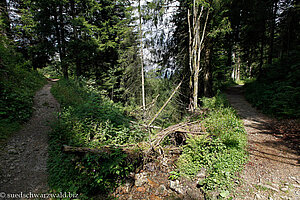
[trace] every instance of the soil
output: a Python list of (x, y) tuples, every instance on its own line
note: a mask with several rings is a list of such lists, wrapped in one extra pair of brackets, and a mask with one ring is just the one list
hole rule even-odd
[[(248, 142), (249, 162), (245, 165), (245, 169), (240, 175), (242, 182), (235, 195), (235, 199), (289, 199), (293, 200), (300, 199), (300, 167), (299, 144), (299, 140), (295, 140), (296, 136), (299, 137), (300, 130), (293, 130), (293, 141), (284, 139), (289, 137), (284, 137), (276, 132), (274, 128), (276, 124), (294, 124), (298, 121), (289, 120), (279, 121), (268, 117), (262, 114), (250, 105), (243, 96), (243, 91), (242, 86), (239, 85), (234, 87), (229, 88), (226, 93), (229, 101), (244, 122), (245, 129), (248, 136)], [(298, 123), (294, 127), (300, 127)]]
[(48, 191), (47, 180), (47, 169), (48, 147), (48, 133), (51, 129), (50, 124), (55, 118), (55, 114), (59, 109), (59, 105), (50, 92), (51, 87), (56, 80), (50, 80), (43, 88), (38, 91), (34, 97), (33, 113), (31, 119), (25, 124), (21, 130), (10, 137), (0, 152), (0, 189), (1, 195), (6, 194), (35, 193), (43, 193)]

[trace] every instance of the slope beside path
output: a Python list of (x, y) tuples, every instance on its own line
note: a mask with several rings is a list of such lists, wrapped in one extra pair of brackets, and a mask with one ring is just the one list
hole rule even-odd
[(1, 195), (8, 194), (33, 193), (40, 193), (47, 192), (48, 188), (47, 183), (47, 169), (48, 147), (48, 133), (51, 129), (49, 125), (55, 118), (55, 114), (59, 109), (59, 105), (50, 92), (53, 82), (49, 81), (45, 86), (36, 93), (34, 97), (33, 114), (30, 120), (25, 124), (21, 130), (13, 135), (6, 143), (5, 147), (0, 150), (0, 189)]
[(245, 170), (241, 173), (241, 177), (243, 180), (243, 184), (238, 190), (235, 199), (289, 199), (293, 200), (300, 199), (300, 158), (296, 151), (290, 148), (288, 142), (279, 137), (276, 137), (270, 126), (273, 119), (271, 119), (260, 113), (247, 102), (243, 95), (243, 91), (242, 86), (238, 85), (230, 88), (225, 92), (230, 103), (236, 110), (239, 115), (244, 122), (245, 129), (248, 137), (248, 143), (249, 161), (245, 166)]

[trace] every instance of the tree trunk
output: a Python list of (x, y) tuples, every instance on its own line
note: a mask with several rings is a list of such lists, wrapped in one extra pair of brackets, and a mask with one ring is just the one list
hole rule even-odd
[(263, 64), (264, 52), (264, 37), (262, 37), (261, 41), (260, 52), (259, 66), (258, 79), (262, 74), (262, 68)]
[(204, 84), (203, 88), (204, 96), (209, 97), (211, 97), (213, 95), (212, 92), (212, 85), (213, 87), (212, 78), (212, 61), (211, 63), (212, 55), (212, 50), (213, 46), (212, 41), (210, 38), (207, 42), (207, 46), (205, 50), (205, 59), (204, 80)]
[[(204, 20), (202, 19), (202, 15), (206, 9), (202, 5), (200, 10), (194, 0), (193, 3), (193, 18), (192, 16), (193, 21), (191, 24), (190, 19), (189, 17), (188, 18), (189, 30), (190, 34), (189, 35), (190, 39), (189, 40), (189, 48), (192, 58), (190, 57), (189, 64), (192, 64), (192, 67), (190, 67), (190, 70), (192, 70), (191, 77), (192, 75), (191, 80), (193, 80), (193, 100), (194, 108), (195, 110), (198, 106), (198, 100), (199, 74), (201, 70), (200, 66), (201, 64), (201, 54), (202, 50), (204, 47), (204, 39), (206, 35), (206, 29), (209, 19), (209, 14), (210, 12), (209, 7), (206, 11), (206, 16)], [(201, 22), (204, 22), (202, 26), (201, 27)], [(189, 16), (189, 11), (188, 10), (188, 15)]]
[(270, 46), (268, 58), (268, 64), (272, 64), (273, 55), (274, 41), (274, 35), (276, 23), (276, 19), (277, 7), (278, 9), (277, 5), (277, 1), (275, 1), (274, 4), (272, 20), (272, 23), (270, 29), (271, 29), (270, 32)]
[(62, 57), (61, 61), (63, 72), (64, 78), (67, 79), (68, 79), (68, 66), (65, 59), (66, 58), (66, 54), (65, 37), (64, 23), (63, 12), (63, 6), (60, 2), (59, 7), (60, 25), (61, 37), (61, 41), (62, 49), (61, 47)]
[(141, 6), (141, 0), (139, 0), (138, 10), (139, 14), (139, 24), (140, 40), (140, 45), (141, 61), (141, 68), (142, 84), (142, 98), (143, 114), (143, 118), (145, 118), (146, 107), (145, 106), (146, 102), (145, 104), (145, 91), (144, 74), (143, 57), (143, 43), (142, 38), (143, 40), (142, 23)]

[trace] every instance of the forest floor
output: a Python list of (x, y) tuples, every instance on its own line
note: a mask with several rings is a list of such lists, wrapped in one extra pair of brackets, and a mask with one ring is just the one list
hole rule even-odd
[(25, 124), (21, 130), (10, 137), (0, 149), (0, 193), (2, 198), (4, 194), (19, 194), (22, 192), (23, 194), (34, 193), (42, 193), (48, 191), (47, 180), (47, 170), (48, 148), (48, 133), (51, 129), (49, 125), (55, 118), (55, 114), (59, 109), (59, 105), (50, 92), (51, 86), (56, 80), (51, 80), (41, 89), (34, 96), (33, 114), (30, 120)]
[(260, 113), (247, 102), (243, 95), (243, 91), (242, 86), (238, 85), (230, 88), (225, 92), (229, 101), (244, 122), (245, 129), (248, 137), (248, 144), (249, 160), (245, 167), (244, 171), (240, 175), (242, 180), (242, 184), (237, 191), (234, 199), (289, 199), (293, 200), (300, 199), (300, 155), (299, 157), (300, 143), (299, 139), (300, 133), (300, 129), (299, 120), (277, 120), (269, 118)]

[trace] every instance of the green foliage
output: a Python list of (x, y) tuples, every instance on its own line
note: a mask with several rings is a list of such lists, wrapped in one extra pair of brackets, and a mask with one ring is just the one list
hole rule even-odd
[(10, 44), (10, 41), (4, 36), (0, 35), (0, 77), (0, 89), (1, 93), (0, 98), (0, 138), (5, 139), (13, 132), (19, 128), (21, 123), (27, 120), (31, 116), (32, 110), (33, 101), (33, 97), (36, 91), (45, 84), (45, 80), (42, 75), (36, 72), (29, 69), (31, 65), (24, 60), (20, 54), (18, 54)]
[(237, 179), (237, 172), (241, 171), (247, 159), (245, 148), (246, 144), (246, 136), (242, 121), (238, 118), (232, 108), (227, 107), (228, 104), (223, 95), (218, 94), (216, 97), (202, 99), (204, 106), (212, 110), (202, 122), (208, 134), (194, 137), (190, 136), (187, 140), (187, 144), (183, 148), (183, 152), (178, 161), (178, 165), (181, 175), (190, 177), (191, 178), (196, 178), (197, 174), (204, 168), (206, 171), (206, 178), (202, 180), (198, 183), (206, 194), (215, 190), (220, 191), (220, 196), (225, 197), (229, 195), (229, 191), (233, 188), (235, 180)]
[(277, 61), (272, 65), (266, 67), (264, 75), (258, 80), (245, 84), (246, 92), (246, 99), (250, 102), (256, 107), (261, 110), (265, 113), (279, 118), (300, 118), (300, 86), (299, 82), (300, 76), (300, 68), (299, 51), (295, 51), (295, 52), (287, 57)]
[(99, 92), (82, 81), (66, 80), (62, 80), (52, 87), (51, 91), (58, 100), (64, 107), (60, 115), (58, 123), (54, 125), (54, 129), (50, 135), (49, 164), (48, 166), (50, 174), (49, 183), (52, 189), (56, 191), (70, 191), (82, 194), (80, 198), (89, 198), (97, 193), (106, 193), (122, 182), (122, 178), (126, 177), (136, 166), (138, 159), (134, 158), (134, 161), (130, 158), (119, 149), (111, 149), (110, 153), (94, 154), (87, 154), (79, 157), (61, 152), (62, 145), (68, 145), (82, 147), (98, 148), (104, 145), (117, 145), (130, 143), (134, 144), (145, 139), (145, 133), (135, 128), (130, 126), (129, 122), (131, 119), (125, 115), (123, 107), (102, 96)]

